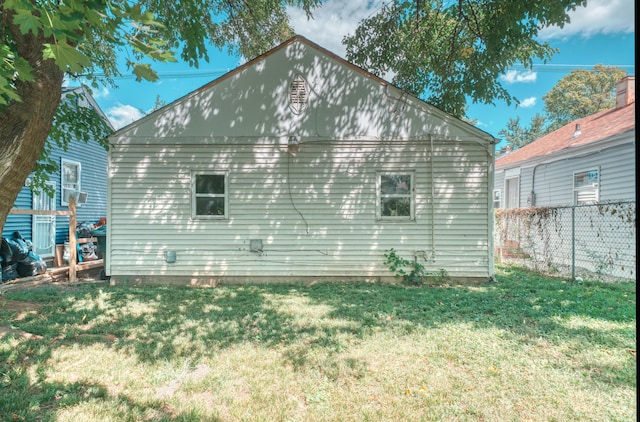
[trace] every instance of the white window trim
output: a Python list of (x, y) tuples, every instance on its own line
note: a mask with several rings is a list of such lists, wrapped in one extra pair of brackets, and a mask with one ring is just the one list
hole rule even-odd
[[(494, 189), (493, 191), (492, 202), (494, 209), (502, 208), (502, 191), (499, 189)], [(496, 192), (498, 195), (497, 201), (498, 203), (496, 207)]]
[(573, 172), (572, 180), (573, 194), (573, 205), (584, 205), (589, 203), (580, 204), (578, 201), (577, 192), (582, 190), (593, 189), (593, 187), (588, 187), (576, 188), (575, 183), (576, 174), (577, 175), (585, 173), (587, 174), (593, 171), (598, 171), (597, 186), (595, 189), (595, 203), (599, 202), (600, 191), (600, 187), (601, 183), (600, 182), (601, 174), (600, 167), (591, 167), (586, 170), (576, 171)]
[[(229, 218), (229, 175), (228, 171), (192, 171), (191, 176), (191, 211), (192, 219), (217, 220), (225, 220)], [(224, 187), (225, 191), (224, 195), (209, 195), (212, 197), (224, 197), (224, 215), (199, 215), (195, 213), (197, 208), (196, 203), (197, 194), (196, 196), (196, 175), (220, 175), (224, 176)]]
[[(508, 209), (519, 208), (520, 206), (520, 175), (516, 176), (511, 176), (507, 178), (505, 175), (504, 186), (504, 199), (502, 202), (504, 208)], [(509, 199), (510, 193), (508, 187), (508, 180), (517, 180), (516, 186), (517, 186), (516, 204), (513, 206), (509, 203)]]
[(61, 186), (60, 194), (61, 193), (61, 206), (68, 206), (69, 202), (64, 200), (65, 196), (64, 191), (71, 188), (65, 187), (65, 182), (64, 169), (65, 165), (73, 165), (77, 167), (78, 175), (77, 187), (73, 188), (78, 191), (81, 191), (82, 170), (80, 162), (63, 158), (61, 160), (60, 174)]
[[(376, 171), (376, 218), (378, 221), (393, 222), (400, 222), (415, 221), (415, 170), (385, 170), (385, 171)], [(381, 175), (409, 175), (411, 179), (411, 188), (408, 195), (383, 195), (381, 191)], [(410, 216), (382, 216), (380, 207), (381, 201), (383, 197), (410, 197)]]

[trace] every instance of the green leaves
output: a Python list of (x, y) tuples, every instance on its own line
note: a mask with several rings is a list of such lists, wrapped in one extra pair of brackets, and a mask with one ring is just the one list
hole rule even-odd
[(568, 21), (567, 11), (586, 3), (567, 0), (534, 0), (523, 2), (508, 0), (465, 0), (450, 2), (435, 0), (393, 2), (361, 22), (354, 34), (344, 38), (347, 59), (381, 77), (389, 73), (393, 74), (392, 83), (459, 117), (463, 117), (467, 100), (489, 104), (500, 100), (509, 104), (515, 100), (500, 82), (499, 76), (517, 62), (529, 68), (534, 59), (549, 60), (555, 51), (549, 44), (539, 42), (536, 37), (539, 29), (548, 25), (562, 24)]
[(153, 70), (149, 64), (133, 64), (133, 72), (136, 77), (136, 81), (140, 81), (144, 79), (149, 81), (154, 82), (158, 79), (157, 73)]
[(40, 19), (33, 15), (29, 10), (24, 10), (20, 9), (15, 12), (14, 18), (14, 23), (19, 26), (21, 32), (24, 34), (32, 33), (35, 34), (41, 29)]
[(597, 65), (591, 70), (575, 69), (568, 75), (562, 78), (543, 98), (545, 102), (545, 112), (551, 123), (551, 129), (554, 130), (567, 124), (574, 120), (614, 107), (616, 95), (616, 84), (627, 74), (623, 69), (612, 66)]
[(70, 71), (74, 73), (82, 73), (85, 67), (89, 67), (91, 63), (87, 57), (75, 48), (65, 44), (44, 44), (43, 57), (45, 59), (53, 59), (62, 71)]

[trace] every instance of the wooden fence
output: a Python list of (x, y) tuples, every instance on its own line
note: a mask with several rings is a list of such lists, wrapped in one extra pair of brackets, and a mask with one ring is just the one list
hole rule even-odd
[(77, 263), (77, 245), (80, 243), (84, 243), (97, 240), (95, 238), (79, 239), (76, 238), (76, 205), (75, 198), (71, 197), (69, 200), (69, 209), (56, 211), (48, 210), (11, 209), (9, 213), (12, 214), (35, 215), (44, 215), (69, 217), (69, 253), (68, 274), (69, 282), (77, 282), (77, 271), (84, 266)]

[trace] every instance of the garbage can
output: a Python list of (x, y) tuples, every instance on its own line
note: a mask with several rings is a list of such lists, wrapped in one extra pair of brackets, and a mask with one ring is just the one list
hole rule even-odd
[(91, 232), (93, 237), (97, 238), (97, 254), (99, 259), (103, 259), (106, 249), (106, 232), (107, 228), (105, 224), (99, 228), (95, 229)]

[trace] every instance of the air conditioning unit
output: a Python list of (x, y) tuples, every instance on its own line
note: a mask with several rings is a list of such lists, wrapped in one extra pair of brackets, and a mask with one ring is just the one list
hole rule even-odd
[(63, 192), (63, 197), (64, 201), (68, 203), (70, 199), (70, 198), (74, 198), (77, 205), (81, 205), (86, 203), (88, 198), (88, 194), (86, 192), (82, 192), (74, 189), (64, 189)]

